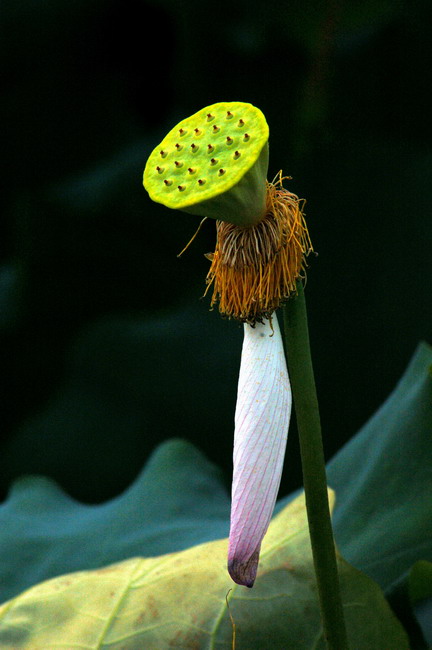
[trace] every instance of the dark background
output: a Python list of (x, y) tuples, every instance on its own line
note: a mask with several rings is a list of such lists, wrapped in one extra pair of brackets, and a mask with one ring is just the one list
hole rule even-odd
[[(208, 311), (208, 299), (201, 300), (208, 263), (203, 255), (214, 247), (214, 222), (208, 222), (182, 259), (176, 257), (198, 225), (198, 218), (153, 204), (141, 185), (142, 171), (149, 153), (176, 122), (215, 101), (250, 101), (263, 111), (270, 126), (270, 178), (282, 170), (294, 178), (287, 187), (306, 199), (309, 230), (318, 256), (310, 260), (307, 291), (311, 336), (327, 456), (331, 456), (370, 416), (395, 385), (420, 339), (431, 340), (431, 114), (431, 2), (364, 1), (264, 2), (257, 0), (212, 3), (126, 0), (48, 0), (44, 2), (3, 0), (1, 18), (2, 95), (0, 100), (2, 179), (0, 237), (0, 487), (3, 497), (12, 479), (23, 473), (50, 474), (75, 497), (93, 503), (125, 490), (158, 442), (173, 436), (187, 437), (223, 468), (229, 486), (236, 384), (242, 337), (242, 327)], [(282, 489), (284, 495), (301, 482), (295, 427), (291, 431)]]

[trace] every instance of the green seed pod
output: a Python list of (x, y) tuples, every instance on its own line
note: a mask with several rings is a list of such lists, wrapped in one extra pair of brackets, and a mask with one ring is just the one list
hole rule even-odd
[(150, 155), (144, 171), (144, 186), (153, 201), (161, 203), (170, 208), (233, 223), (242, 227), (257, 224), (265, 214), (266, 177), (268, 166), (268, 143), (269, 129), (263, 113), (251, 104), (239, 102), (220, 102), (206, 107), (176, 125)]

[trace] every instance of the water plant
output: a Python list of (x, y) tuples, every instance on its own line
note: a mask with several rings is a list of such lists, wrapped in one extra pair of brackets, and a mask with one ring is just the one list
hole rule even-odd
[[(218, 303), (221, 314), (244, 322), (244, 337), (235, 418), (231, 520), (227, 569), (235, 582), (252, 588), (256, 577), (261, 544), (270, 522), (280, 483), (291, 409), (291, 389), (286, 366), (283, 345), (274, 311), (284, 302), (294, 304), (286, 314), (287, 334), (288, 359), (294, 381), (306, 387), (305, 391), (294, 391), (301, 444), (305, 492), (322, 618), (328, 646), (340, 650), (347, 647), (347, 641), (331, 524), (319, 419), (309, 347), (302, 286), (306, 256), (312, 248), (298, 197), (284, 189), (281, 171), (275, 183), (269, 183), (265, 177), (268, 165), (268, 127), (262, 112), (249, 104), (238, 102), (222, 102), (206, 107), (174, 127), (148, 158), (144, 173), (144, 185), (153, 199), (170, 207), (217, 219), (217, 242), (207, 279), (207, 289), (214, 283), (211, 305)], [(290, 347), (301, 349), (291, 355)], [(303, 300), (293, 298), (299, 293)]]
[[(203, 206), (223, 207), (225, 220), (216, 218), (216, 243), (206, 279), (207, 292), (213, 290), (209, 305), (237, 323), (223, 324), (244, 330), (235, 419), (233, 488), (231, 502), (219, 472), (189, 441), (168, 439), (153, 452), (142, 471), (124, 493), (97, 506), (77, 502), (47, 477), (27, 476), (15, 481), (0, 509), (0, 589), (4, 602), (0, 607), (0, 647), (13, 649), (75, 647), (139, 650), (178, 647), (245, 649), (351, 648), (357, 650), (425, 650), (428, 646), (427, 618), (432, 598), (432, 512), (431, 489), (432, 349), (421, 343), (400, 383), (373, 418), (324, 466), (320, 424), (309, 342), (304, 287), (306, 258), (312, 248), (303, 213), (303, 202), (283, 187), (286, 180), (280, 172), (271, 184), (265, 177), (268, 128), (260, 110), (232, 101), (216, 114), (231, 127), (237, 110), (255, 112), (261, 139), (234, 185), (222, 187), (237, 159), (228, 158), (221, 175), (215, 175), (211, 194), (186, 208), (204, 215)], [(134, 366), (133, 385), (139, 401), (161, 396), (183, 376), (171, 372), (172, 362), (208, 346), (206, 309), (195, 309), (191, 319), (185, 310), (148, 321), (140, 316), (125, 329), (142, 344), (142, 359)], [(292, 400), (299, 430), (305, 491), (280, 500), (270, 521), (280, 479)], [(69, 408), (77, 394), (99, 403), (110, 382), (85, 383), (75, 375), (47, 409), (58, 420), (60, 403), (82, 424), (82, 410)], [(126, 327), (124, 321), (117, 327), (102, 323), (89, 333), (86, 350), (95, 346), (103, 357)], [(149, 397), (148, 366), (168, 358), (171, 367)], [(184, 393), (193, 411), (197, 394), (194, 388)], [(113, 370), (118, 385), (124, 378), (121, 360)], [(159, 169), (146, 170), (161, 191)], [(83, 354), (79, 363), (93, 367), (94, 358)], [(202, 199), (203, 184), (197, 184), (196, 197)], [(206, 107), (212, 117), (220, 106)], [(284, 327), (279, 331), (277, 308)], [(287, 458), (287, 471), (296, 459)]]

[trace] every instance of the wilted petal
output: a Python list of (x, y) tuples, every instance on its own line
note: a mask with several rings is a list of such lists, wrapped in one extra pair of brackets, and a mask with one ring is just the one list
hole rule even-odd
[(252, 588), (256, 575), (261, 544), (270, 522), (279, 488), (285, 452), (291, 409), (291, 392), (281, 335), (276, 316), (272, 318), (273, 332), (268, 320), (261, 324), (257, 323), (253, 329), (249, 324), (244, 324), (244, 340), (242, 352), (235, 419), (234, 454), (231, 517), (228, 558), (228, 569), (233, 581)]

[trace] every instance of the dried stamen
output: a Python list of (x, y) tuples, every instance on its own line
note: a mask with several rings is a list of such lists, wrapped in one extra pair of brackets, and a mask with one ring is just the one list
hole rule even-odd
[(206, 293), (213, 284), (211, 307), (218, 303), (220, 312), (229, 317), (253, 324), (271, 316), (274, 310), (285, 300), (295, 293), (297, 278), (305, 278), (306, 256), (313, 250), (302, 210), (304, 202), (295, 195), (284, 189), (282, 183), (284, 179), (280, 173), (272, 183), (267, 183), (266, 208), (266, 215), (256, 226), (247, 228), (221, 221), (217, 221), (217, 241), (210, 268), (206, 280), (207, 285)]

